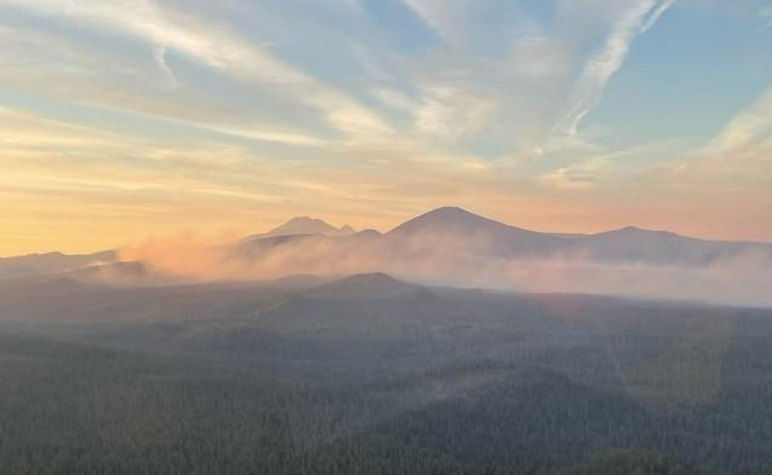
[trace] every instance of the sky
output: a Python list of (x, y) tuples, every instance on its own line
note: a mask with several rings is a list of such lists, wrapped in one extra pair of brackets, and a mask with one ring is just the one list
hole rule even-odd
[(174, 233), (193, 232), (249, 234), (264, 231), (294, 216), (311, 215), (339, 225), (386, 230), (413, 216), (440, 206), (458, 206), (520, 227), (552, 232), (596, 232), (632, 225), (706, 238), (772, 241), (772, 0), (0, 0), (0, 256), (49, 251), (89, 252)]

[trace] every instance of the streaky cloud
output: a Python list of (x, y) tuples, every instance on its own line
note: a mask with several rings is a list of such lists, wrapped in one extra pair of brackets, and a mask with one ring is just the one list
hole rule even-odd
[(600, 101), (610, 80), (622, 66), (636, 37), (650, 29), (666, 10), (673, 6), (674, 0), (637, 0), (633, 2), (623, 2), (624, 6), (603, 46), (599, 52), (588, 60), (581, 75), (574, 86), (569, 112), (563, 118), (555, 127), (557, 132), (565, 133), (571, 136), (577, 136), (579, 125), (585, 117)]
[(245, 40), (232, 30), (186, 15), (181, 15), (170, 8), (151, 0), (136, 2), (121, 1), (108, 3), (73, 0), (54, 1), (50, 0), (1, 0), (0, 4), (34, 11), (40, 14), (59, 16), (76, 20), (86, 25), (106, 31), (116, 30), (145, 40), (153, 44), (173, 49), (205, 65), (247, 81), (255, 81), (280, 88), (294, 100), (319, 109), (326, 115), (331, 124), (348, 133), (355, 134), (385, 132), (391, 129), (377, 115), (340, 91), (319, 83), (302, 71), (275, 58), (265, 48)]
[(708, 148), (726, 152), (753, 145), (772, 139), (772, 86), (769, 86), (757, 100), (743, 109), (732, 119), (715, 139), (710, 143)]

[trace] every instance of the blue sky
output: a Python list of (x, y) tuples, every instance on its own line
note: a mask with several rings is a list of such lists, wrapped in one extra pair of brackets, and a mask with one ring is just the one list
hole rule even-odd
[(0, 0), (0, 166), (0, 212), (0, 254), (55, 248), (82, 250), (121, 244), (122, 240), (199, 228), (251, 231), (264, 229), (296, 214), (314, 214), (334, 222), (382, 229), (435, 206), (456, 204), (521, 226), (553, 231), (595, 231), (630, 224), (710, 237), (772, 240), (772, 156), (772, 3), (768, 0), (227, 0)]

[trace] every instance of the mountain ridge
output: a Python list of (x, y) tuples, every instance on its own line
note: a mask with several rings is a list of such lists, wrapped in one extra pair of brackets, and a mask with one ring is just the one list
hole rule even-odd
[[(566, 233), (530, 230), (505, 223), (467, 210), (457, 206), (443, 206), (426, 212), (402, 222), (384, 233), (368, 228), (358, 231), (347, 224), (337, 228), (321, 219), (308, 216), (298, 216), (264, 233), (259, 233), (246, 236), (240, 240), (245, 241), (274, 237), (297, 236), (305, 235), (350, 236), (358, 235), (372, 237), (399, 234), (430, 218), (441, 217), (462, 218), (468, 223), (472, 222), (483, 223), (503, 229), (515, 230), (533, 235), (566, 239), (582, 239), (627, 234), (670, 236), (708, 243), (772, 246), (772, 241), (703, 238), (686, 235), (666, 230), (649, 229), (633, 225), (628, 225), (594, 233)], [(117, 250), (105, 250), (91, 253), (68, 254), (57, 251), (40, 252), (17, 255), (0, 256), (0, 267), (15, 261), (23, 261), (43, 259), (80, 258), (110, 262), (117, 256)], [(299, 229), (296, 224), (304, 226), (312, 222), (313, 228)]]
[[(756, 268), (772, 261), (772, 244), (736, 241), (717, 241), (694, 238), (662, 230), (646, 230), (633, 225), (593, 234), (553, 234), (523, 229), (453, 206), (446, 206), (429, 211), (404, 222), (383, 234), (370, 228), (357, 232), (349, 226), (335, 227), (320, 219), (303, 216), (294, 218), (264, 234), (257, 234), (213, 248), (193, 249), (186, 260), (200, 260), (215, 267), (211, 279), (263, 279), (295, 274), (346, 275), (370, 271), (381, 271), (424, 282), (460, 282), (477, 287), (483, 284), (473, 281), (476, 275), (495, 288), (496, 278), (506, 282), (520, 268), (538, 263), (529, 279), (546, 279), (549, 272), (566, 269), (579, 279), (608, 265), (618, 266), (620, 272), (631, 272), (623, 266), (658, 266), (662, 273), (676, 265), (687, 271), (717, 263), (752, 262)], [(118, 262), (119, 254), (113, 251), (88, 255), (69, 256), (59, 253), (51, 253), (0, 259), (0, 278), (61, 273), (92, 267), (80, 275), (108, 276), (131, 283), (141, 273), (129, 266), (98, 267)], [(156, 256), (138, 257), (154, 269)], [(177, 274), (178, 267), (162, 267), (157, 268), (171, 275)], [(183, 279), (186, 266), (183, 261), (179, 268)], [(165, 263), (166, 256), (162, 255), (159, 260)], [(244, 274), (233, 274), (241, 268)]]

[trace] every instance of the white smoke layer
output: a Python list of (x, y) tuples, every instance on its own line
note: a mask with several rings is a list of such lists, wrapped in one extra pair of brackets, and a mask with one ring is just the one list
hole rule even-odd
[(664, 264), (629, 261), (603, 261), (581, 253), (555, 253), (547, 256), (501, 257), (489, 249), (485, 239), (452, 239), (447, 236), (417, 236), (397, 242), (376, 236), (353, 236), (342, 238), (318, 236), (301, 236), (236, 244), (188, 236), (150, 241), (122, 250), (121, 260), (142, 262), (152, 275), (175, 275), (176, 281), (199, 282), (222, 280), (269, 280), (303, 274), (334, 276), (371, 272), (384, 272), (408, 281), (435, 285), (482, 288), (524, 292), (552, 292), (597, 294), (658, 299), (692, 300), (717, 303), (763, 306), (772, 305), (772, 254), (758, 249), (739, 252), (699, 264), (673, 263)]

